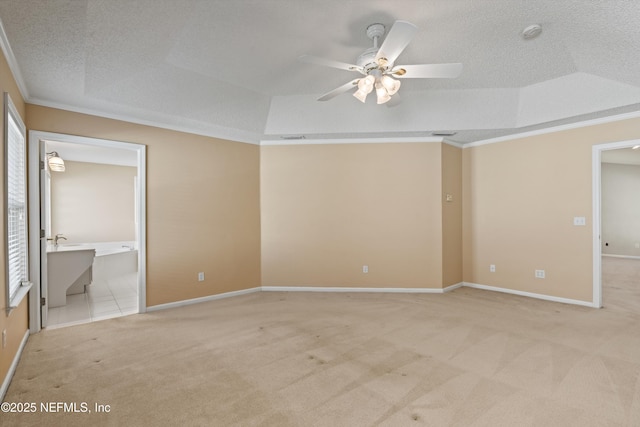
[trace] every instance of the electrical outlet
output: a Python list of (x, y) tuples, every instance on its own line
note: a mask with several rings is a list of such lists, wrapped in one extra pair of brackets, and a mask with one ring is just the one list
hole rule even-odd
[(489, 270), (491, 272), (496, 272), (496, 266), (492, 264), (491, 263)]
[(586, 224), (586, 218), (584, 217), (574, 217), (574, 218), (573, 222), (574, 226), (585, 226)]
[(537, 278), (544, 279), (545, 277), (545, 270), (535, 270), (535, 277)]
[(363, 265), (362, 270), (363, 273), (368, 273), (369, 271), (368, 267), (367, 265)]
[(198, 275), (198, 281), (204, 281), (205, 279), (205, 273), (203, 272), (199, 272)]
[(2, 348), (5, 348), (6, 346), (6, 338), (7, 332), (5, 328), (2, 332)]

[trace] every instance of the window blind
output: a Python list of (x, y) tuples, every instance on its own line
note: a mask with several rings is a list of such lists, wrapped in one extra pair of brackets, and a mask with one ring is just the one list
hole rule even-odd
[(9, 99), (5, 102), (6, 150), (6, 214), (7, 270), (8, 302), (13, 300), (19, 290), (22, 283), (28, 281), (28, 252), (27, 229), (26, 174), (26, 150), (25, 127)]

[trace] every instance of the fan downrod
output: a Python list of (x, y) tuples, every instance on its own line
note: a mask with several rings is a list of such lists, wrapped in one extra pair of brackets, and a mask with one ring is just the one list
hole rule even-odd
[(380, 64), (376, 59), (379, 47), (378, 39), (385, 34), (385, 28), (384, 24), (378, 23), (370, 24), (366, 29), (366, 34), (369, 39), (373, 40), (373, 47), (367, 49), (357, 58), (357, 65), (362, 68), (364, 72), (363, 74), (369, 74), (370, 71), (380, 68)]

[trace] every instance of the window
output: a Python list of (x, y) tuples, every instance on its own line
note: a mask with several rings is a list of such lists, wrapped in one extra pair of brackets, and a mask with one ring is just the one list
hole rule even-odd
[(4, 93), (4, 104), (5, 172), (5, 210), (4, 214), (6, 249), (6, 291), (7, 311), (17, 306), (27, 293), (31, 285), (28, 280), (27, 206), (26, 189), (26, 133), (25, 126), (10, 98), (8, 93)]

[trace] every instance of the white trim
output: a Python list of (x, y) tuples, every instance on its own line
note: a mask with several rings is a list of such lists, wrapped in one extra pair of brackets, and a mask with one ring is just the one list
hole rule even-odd
[(146, 312), (151, 312), (180, 307), (258, 292), (316, 292), (320, 293), (324, 292), (333, 293), (384, 293), (395, 294), (399, 293), (416, 294), (442, 294), (447, 293), (462, 287), (468, 287), (490, 291), (506, 293), (533, 298), (568, 304), (590, 307), (595, 307), (592, 303), (584, 301), (551, 296), (490, 286), (467, 282), (461, 282), (444, 288), (391, 288), (387, 287), (381, 288), (359, 287), (331, 287), (309, 286), (264, 286), (229, 292), (191, 299), (156, 305), (147, 308)]
[[(3, 101), (5, 110), (3, 116), (5, 120), (3, 132), (4, 132), (5, 144), (4, 154), (5, 156), (4, 190), (5, 194), (5, 202), (8, 202), (9, 188), (9, 170), (7, 167), (10, 149), (9, 142), (9, 129), (11, 120), (18, 129), (23, 140), (19, 143), (23, 155), (24, 167), (24, 174), (20, 178), (24, 180), (24, 201), (28, 215), (29, 209), (28, 170), (27, 151), (28, 153), (28, 142), (26, 128), (23, 119), (17, 110), (8, 92), (4, 92)], [(31, 287), (31, 281), (28, 286), (23, 286), (19, 283), (17, 290), (14, 289), (14, 295), (11, 294), (9, 255), (8, 248), (7, 250), (5, 264), (5, 288), (6, 310), (7, 315), (18, 306)], [(28, 270), (29, 260), (29, 222), (27, 216), (26, 229), (20, 231), (21, 236), (17, 238), (19, 245), (25, 244), (26, 253), (24, 254)], [(5, 248), (9, 247), (8, 218), (8, 211), (6, 206), (3, 215), (3, 226), (5, 231), (4, 242)], [(30, 271), (26, 271), (26, 276), (24, 279), (29, 280)]]
[[(187, 126), (169, 125), (159, 119), (155, 120), (139, 119), (126, 115), (110, 113), (85, 107), (80, 107), (33, 98), (24, 99), (29, 103), (35, 105), (58, 109), (83, 114), (147, 126), (179, 132), (192, 134), (214, 138), (234, 142), (246, 143), (254, 145), (260, 145), (259, 141), (262, 135), (249, 131), (233, 128), (225, 128), (228, 133), (222, 131), (218, 132), (206, 131)], [(224, 132), (225, 136), (221, 136)]]
[(264, 146), (279, 146), (302, 145), (321, 145), (344, 144), (365, 144), (388, 143), (430, 143), (443, 142), (450, 145), (461, 146), (456, 143), (450, 141), (446, 141), (441, 137), (399, 137), (395, 138), (391, 137), (370, 137), (368, 138), (348, 138), (326, 139), (315, 139), (311, 138), (299, 139), (265, 140), (261, 140), (259, 145)]
[(81, 144), (85, 144), (103, 147), (123, 149), (134, 151), (138, 151), (142, 147), (146, 147), (143, 144), (112, 140), (81, 136), (34, 130), (29, 131), (30, 138), (41, 140)]
[(311, 292), (360, 293), (421, 293), (440, 294), (448, 292), (463, 286), (462, 282), (443, 289), (433, 288), (365, 288), (343, 287), (327, 287), (279, 286), (264, 286), (229, 292), (191, 299), (168, 303), (147, 307), (147, 312), (151, 312), (180, 307), (204, 302), (217, 300), (258, 292)]
[(444, 138), (442, 142), (445, 144), (458, 148), (464, 148), (465, 144), (453, 141), (447, 140), (449, 139)]
[(253, 293), (258, 292), (262, 289), (260, 287), (256, 287), (243, 290), (233, 291), (220, 294), (213, 295), (168, 303), (151, 306), (146, 308), (146, 312), (151, 312), (174, 308), (186, 306), (203, 302), (211, 301), (233, 297)]
[(34, 143), (30, 131), (28, 138), (27, 156), (28, 174), (27, 180), (28, 194), (29, 199), (28, 203), (29, 233), (28, 241), (30, 265), (30, 280), (34, 285), (29, 297), (29, 326), (31, 333), (36, 333), (40, 331), (41, 327), (41, 305), (40, 301), (41, 285), (41, 267), (40, 252), (41, 248), (40, 239), (33, 236), (39, 236), (40, 230), (40, 205), (41, 207), (40, 191), (39, 142)]
[(146, 202), (147, 198), (146, 193), (147, 184), (146, 179), (146, 145), (140, 145), (137, 154), (137, 175), (136, 180), (138, 193), (137, 198), (138, 207), (137, 212), (137, 224), (136, 229), (137, 233), (138, 269), (138, 313), (146, 313), (146, 258), (147, 241), (146, 232), (146, 212), (147, 214)]
[(29, 337), (29, 330), (26, 330), (20, 345), (4, 379), (4, 380), (0, 389), (0, 402), (3, 402), (5, 396), (15, 372), (25, 346)]
[(533, 298), (555, 302), (584, 306), (588, 307), (599, 308), (591, 302), (552, 296), (547, 295), (515, 290), (467, 282), (464, 282), (464, 286), (467, 287), (490, 291), (500, 292)]
[(515, 140), (540, 135), (585, 127), (631, 119), (640, 117), (640, 111), (633, 111), (635, 112), (624, 113), (616, 115), (604, 117), (582, 121), (539, 129), (520, 133), (516, 133), (499, 137), (482, 140), (464, 144), (464, 148), (469, 148), (496, 143), (501, 142)]
[(464, 286), (464, 282), (459, 282), (459, 283), (452, 285), (449, 286), (444, 288), (443, 291), (445, 293), (449, 292), (462, 287)]
[[(126, 115), (109, 113), (84, 107), (80, 107), (33, 98), (23, 95), (24, 100), (31, 104), (121, 121), (164, 129), (236, 142), (262, 146), (295, 145), (349, 144), (362, 143), (397, 143), (420, 142), (441, 142), (463, 149), (496, 143), (515, 140), (568, 130), (632, 119), (640, 117), (640, 111), (637, 111), (582, 121), (517, 133), (517, 128), (513, 128), (514, 133), (498, 137), (466, 143), (462, 143), (448, 140), (444, 137), (385, 137), (321, 139), (275, 140), (263, 139), (264, 135), (249, 131), (233, 128), (227, 128), (221, 132), (207, 131), (187, 126), (168, 125), (162, 121), (139, 119)], [(20, 80), (16, 76), (16, 81)]]
[(27, 87), (24, 81), (18, 64), (11, 47), (3, 25), (0, 18), (0, 47), (2, 50), (7, 61), (9, 67), (23, 99), (27, 100), (29, 96), (28, 92)]
[(615, 149), (629, 148), (634, 146), (640, 144), (640, 139), (633, 139), (631, 140), (624, 140), (615, 142), (599, 144), (593, 146), (594, 150), (600, 151), (617, 150)]
[[(264, 146), (287, 145), (337, 144), (358, 143), (390, 143), (423, 142), (441, 142), (463, 149), (502, 142), (516, 140), (524, 138), (591, 126), (609, 123), (631, 119), (640, 118), (640, 111), (634, 111), (610, 116), (581, 121), (518, 133), (466, 143), (461, 143), (448, 140), (442, 137), (401, 137), (395, 138), (391, 137), (375, 138), (377, 137), (364, 138), (314, 139), (286, 140), (261, 140), (259, 145)], [(513, 131), (518, 131), (515, 127)]]
[(362, 287), (341, 287), (293, 286), (263, 286), (261, 291), (274, 292), (314, 292), (359, 293), (443, 293), (446, 291), (441, 288), (368, 288)]
[(621, 255), (611, 254), (602, 254), (602, 257), (611, 257), (627, 259), (640, 259), (640, 256)]
[(29, 292), (32, 288), (33, 284), (32, 282), (21, 282), (24, 283), (19, 286), (17, 291), (11, 300), (9, 305), (7, 308), (7, 313), (14, 309), (18, 308), (18, 307), (24, 298)]
[(602, 283), (601, 260), (601, 151), (596, 144), (592, 147), (592, 241), (592, 282), (593, 280), (592, 295), (593, 305), (598, 308), (602, 308)]

